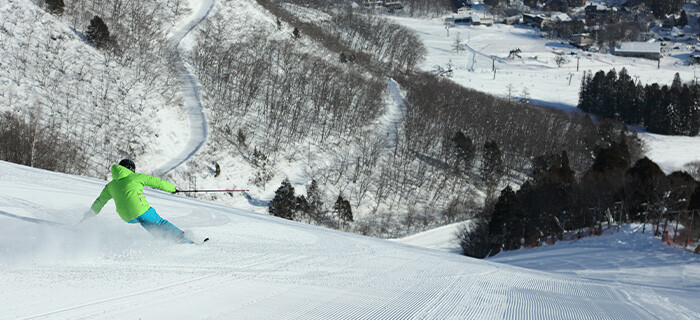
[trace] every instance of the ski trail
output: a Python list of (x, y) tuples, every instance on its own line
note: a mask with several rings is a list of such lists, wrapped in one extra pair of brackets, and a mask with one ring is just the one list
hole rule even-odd
[(161, 176), (166, 174), (179, 166), (185, 162), (195, 154), (199, 150), (206, 140), (208, 133), (206, 118), (204, 114), (201, 99), (199, 83), (195, 76), (188, 67), (185, 58), (185, 50), (181, 45), (190, 32), (209, 16), (215, 4), (215, 0), (201, 0), (199, 7), (191, 16), (189, 20), (173, 33), (171, 39), (179, 56), (178, 65), (182, 73), (181, 75), (182, 89), (186, 112), (190, 122), (190, 134), (189, 139), (180, 153), (158, 168), (153, 172), (157, 176)]
[(376, 130), (378, 135), (384, 139), (385, 143), (384, 147), (387, 149), (391, 149), (395, 148), (399, 128), (406, 114), (406, 107), (404, 104), (404, 97), (400, 90), (400, 85), (394, 80), (388, 77), (386, 81), (389, 92), (389, 98), (385, 105), (385, 111), (378, 121)]

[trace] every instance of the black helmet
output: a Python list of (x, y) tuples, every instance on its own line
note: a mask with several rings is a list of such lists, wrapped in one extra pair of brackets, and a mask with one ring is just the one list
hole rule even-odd
[(120, 165), (134, 172), (136, 167), (135, 164), (132, 160), (128, 159), (124, 159), (120, 161), (119, 164)]

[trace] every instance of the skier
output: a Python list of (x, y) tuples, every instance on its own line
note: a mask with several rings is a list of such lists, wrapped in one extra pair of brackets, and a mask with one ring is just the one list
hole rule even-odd
[(92, 205), (90, 210), (85, 212), (83, 220), (97, 215), (110, 199), (114, 199), (117, 213), (126, 223), (139, 223), (154, 236), (173, 240), (179, 243), (186, 243), (193, 244), (194, 242), (186, 238), (183, 231), (166, 220), (162, 219), (150, 205), (143, 195), (143, 187), (148, 186), (172, 193), (176, 193), (178, 191), (173, 184), (159, 178), (144, 174), (135, 173), (135, 163), (129, 159), (122, 159), (119, 164), (111, 166), (112, 181), (107, 184), (99, 196)]

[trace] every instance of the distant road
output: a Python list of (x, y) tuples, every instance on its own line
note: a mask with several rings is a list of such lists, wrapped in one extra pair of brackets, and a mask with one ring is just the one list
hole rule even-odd
[(190, 134), (189, 139), (179, 154), (160, 167), (155, 170), (155, 175), (160, 176), (165, 175), (185, 162), (195, 154), (199, 150), (206, 140), (208, 134), (207, 123), (203, 110), (200, 93), (200, 89), (198, 80), (188, 67), (185, 58), (184, 50), (181, 45), (184, 39), (203, 21), (208, 17), (214, 6), (216, 0), (201, 0), (199, 7), (195, 9), (189, 20), (173, 33), (171, 40), (173, 41), (174, 48), (178, 53), (180, 58), (178, 62), (181, 73), (181, 81), (185, 107), (190, 123)]

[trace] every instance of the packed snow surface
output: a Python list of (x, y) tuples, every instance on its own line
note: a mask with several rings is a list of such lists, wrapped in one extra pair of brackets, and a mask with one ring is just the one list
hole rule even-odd
[(395, 239), (394, 241), (405, 244), (442, 251), (450, 253), (460, 253), (459, 241), (457, 239), (457, 235), (464, 222), (455, 223), (439, 227), (432, 229), (399, 239)]
[[(211, 241), (201, 246), (171, 244), (153, 238), (139, 226), (127, 224), (120, 220), (111, 201), (97, 217), (75, 226), (107, 181), (47, 172), (0, 161), (0, 319), (401, 319), (696, 319), (700, 317), (698, 263), (693, 256), (684, 256), (665, 248), (618, 256), (624, 249), (612, 251), (607, 262), (604, 258), (611, 245), (603, 243), (581, 244), (581, 252), (598, 252), (599, 262), (563, 265), (569, 272), (543, 272), (360, 236), (311, 226), (153, 190), (146, 191), (146, 197), (162, 216), (185, 230), (194, 239), (212, 237)], [(565, 254), (541, 254), (531, 257), (539, 265), (562, 264), (575, 258), (577, 251), (573, 248)], [(619, 276), (597, 276), (600, 265), (607, 264), (619, 267)], [(526, 257), (518, 260), (526, 264), (530, 259)], [(659, 268), (646, 269), (650, 264)]]

